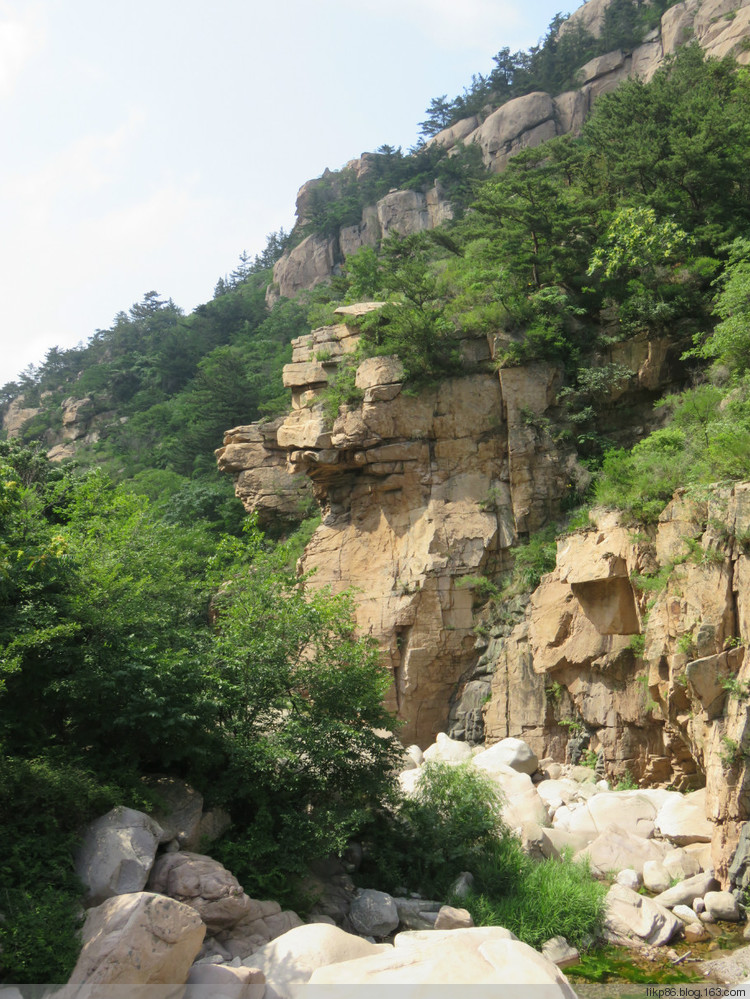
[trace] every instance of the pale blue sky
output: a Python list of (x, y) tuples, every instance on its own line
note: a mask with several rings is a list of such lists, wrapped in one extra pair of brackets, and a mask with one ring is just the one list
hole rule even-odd
[(217, 278), (233, 269), (241, 251), (261, 251), (268, 232), (292, 224), (296, 191), (304, 181), (384, 143), (409, 148), (418, 138), (418, 126), (431, 97), (460, 92), (474, 72), (489, 72), (492, 55), (505, 45), (517, 50), (538, 42), (555, 12), (576, 8), (551, 0), (331, 0), (280, 0), (275, 4), (235, 0), (0, 0), (0, 384), (15, 378), (27, 364), (41, 362), (49, 346), (74, 346), (153, 288), (188, 311), (211, 297)]

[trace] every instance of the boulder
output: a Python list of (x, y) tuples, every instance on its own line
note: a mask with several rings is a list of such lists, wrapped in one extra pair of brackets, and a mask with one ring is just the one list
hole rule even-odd
[(673, 914), (687, 924), (692, 923), (700, 924), (699, 918), (695, 911), (689, 906), (682, 904), (678, 904), (672, 908)]
[(615, 884), (610, 889), (607, 896), (607, 912), (604, 923), (605, 929), (615, 940), (640, 940), (654, 946), (665, 944), (678, 932), (682, 925), (679, 919), (656, 900), (645, 897), (619, 884)]
[(349, 916), (352, 925), (356, 931), (364, 936), (372, 936), (378, 938), (385, 937), (398, 927), (399, 921), (397, 908), (393, 898), (388, 894), (371, 889), (364, 889), (352, 900)]
[(488, 939), (467, 937), (476, 930), (455, 930), (436, 941), (414, 941), (405, 947), (396, 947), (382, 954), (321, 968), (310, 976), (310, 984), (375, 985), (417, 985), (422, 986), (479, 984), (506, 985), (538, 985), (555, 986), (544, 992), (551, 998), (574, 999), (575, 994), (555, 965), (526, 944), (516, 940), (498, 938)]
[(727, 921), (739, 921), (741, 916), (737, 900), (732, 893), (725, 891), (708, 891), (703, 897), (707, 912), (712, 921), (716, 921), (720, 920)]
[(113, 897), (88, 912), (82, 933), (83, 948), (69, 981), (70, 984), (98, 985), (129, 985), (184, 984), (203, 941), (206, 929), (196, 910), (175, 900), (147, 892), (137, 892)]
[(568, 943), (565, 937), (561, 936), (556, 936), (546, 941), (542, 946), (542, 952), (543, 956), (560, 968), (564, 968), (579, 962), (580, 958), (579, 951)]
[(705, 788), (691, 793), (670, 798), (658, 811), (655, 822), (656, 828), (662, 836), (678, 846), (702, 842), (710, 842), (712, 837), (712, 824), (706, 816), (706, 795)]
[(671, 879), (669, 874), (663, 864), (658, 861), (645, 861), (643, 865), (643, 884), (649, 891), (657, 894), (665, 891), (671, 886)]
[(436, 738), (436, 742), (424, 751), (424, 760), (432, 762), (455, 763), (468, 762), (472, 757), (471, 746), (466, 742), (451, 739), (446, 733), (439, 733)]
[(613, 827), (644, 839), (653, 837), (656, 809), (651, 801), (645, 796), (637, 793), (633, 795), (624, 795), (619, 792), (605, 792), (593, 796), (588, 802), (588, 808), (598, 833), (602, 833)]
[(290, 986), (307, 983), (311, 975), (316, 969), (378, 954), (385, 950), (392, 951), (391, 946), (374, 944), (334, 926), (316, 923), (294, 928), (263, 947), (246, 960), (248, 965), (264, 973), (266, 980), (280, 997), (290, 996)]
[(664, 867), (672, 879), (677, 879), (681, 881), (694, 876), (701, 872), (701, 867), (695, 855), (682, 848), (677, 848), (666, 853), (663, 860)]
[(637, 871), (631, 868), (627, 868), (618, 872), (615, 882), (637, 892), (642, 883), (642, 878)]
[(184, 781), (169, 776), (145, 777), (144, 782), (161, 800), (161, 804), (154, 809), (153, 817), (162, 828), (165, 841), (177, 840), (180, 849), (191, 851), (196, 850), (200, 846), (203, 797)]
[(679, 904), (692, 905), (695, 899), (703, 898), (707, 892), (717, 889), (719, 885), (711, 872), (705, 872), (687, 879), (656, 896), (655, 901), (670, 909)]
[(520, 739), (512, 738), (505, 738), (477, 755), (474, 759), (475, 765), (479, 765), (486, 769), (490, 769), (495, 763), (500, 763), (522, 773), (533, 774), (538, 768), (538, 759), (527, 744)]
[[(212, 999), (222, 996), (222, 986), (230, 986), (223, 994), (229, 999), (250, 999), (251, 996), (260, 999), (265, 991), (265, 975), (258, 968), (238, 967), (208, 963), (192, 965), (186, 984), (192, 986), (210, 987)], [(255, 986), (252, 990), (246, 986)]]
[(642, 838), (613, 828), (600, 835), (575, 855), (575, 859), (581, 859), (587, 855), (594, 873), (603, 876), (609, 873), (632, 869), (644, 879), (645, 862), (660, 863), (662, 858), (662, 851), (654, 841)]
[(154, 866), (148, 883), (151, 890), (181, 901), (197, 910), (211, 934), (230, 928), (251, 914), (252, 901), (243, 891), (236, 878), (218, 862), (209, 857), (191, 852), (176, 852), (163, 855)]
[(154, 819), (142, 812), (118, 806), (88, 825), (75, 858), (75, 869), (86, 889), (86, 899), (91, 905), (96, 905), (115, 895), (140, 892), (146, 885), (159, 843), (164, 837), (163, 830)]
[(411, 930), (429, 930), (434, 929), (440, 907), (440, 903), (411, 898), (404, 898), (394, 897), (399, 919), (399, 925)]
[(472, 917), (468, 910), (456, 908), (444, 904), (439, 910), (435, 924), (435, 930), (453, 930), (470, 928), (474, 926), (474, 922)]

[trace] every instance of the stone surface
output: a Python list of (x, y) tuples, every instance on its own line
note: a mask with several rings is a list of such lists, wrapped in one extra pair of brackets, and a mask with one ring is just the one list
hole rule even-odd
[(83, 948), (68, 983), (79, 985), (137, 985), (184, 984), (207, 929), (193, 908), (171, 899), (145, 891), (117, 896), (88, 911), (82, 932)]
[(407, 946), (397, 947), (380, 955), (321, 968), (310, 976), (310, 984), (411, 985), (489, 984), (554, 986), (549, 995), (574, 999), (575, 994), (554, 964), (520, 941), (499, 938), (467, 937), (476, 930), (457, 930), (437, 941), (414, 941)]
[(645, 862), (660, 863), (664, 853), (653, 840), (644, 839), (623, 831), (611, 828), (599, 835), (588, 845), (574, 856), (578, 859), (587, 856), (594, 872), (603, 876), (613, 872), (632, 870), (643, 880)]
[(200, 844), (203, 807), (203, 797), (185, 782), (173, 777), (159, 776), (161, 777), (148, 777), (143, 780), (150, 789), (156, 793), (163, 803), (154, 809), (153, 817), (163, 829), (163, 840), (177, 840), (180, 849), (196, 851)]
[(349, 914), (349, 918), (356, 931), (364, 936), (371, 936), (377, 938), (385, 937), (398, 927), (399, 923), (398, 911), (393, 898), (386, 893), (370, 889), (363, 889), (352, 901)]
[[(217, 933), (228, 930), (243, 922), (270, 918), (280, 913), (280, 907), (272, 902), (270, 910), (263, 907), (268, 904), (251, 900), (243, 891), (236, 878), (218, 862), (209, 857), (186, 851), (163, 854), (155, 864), (148, 883), (150, 889), (186, 903), (197, 911), (211, 933)], [(283, 926), (278, 932), (282, 932), (289, 927)]]
[(103, 816), (88, 825), (75, 858), (76, 872), (86, 888), (86, 898), (90, 905), (97, 905), (112, 896), (141, 891), (146, 885), (159, 843), (164, 837), (164, 832), (156, 821), (144, 813), (118, 805)]
[(651, 893), (658, 894), (665, 891), (670, 887), (671, 881), (670, 875), (662, 863), (657, 861), (645, 861), (643, 865), (643, 884)]
[[(501, 763), (519, 772), (531, 775), (538, 769), (538, 759), (527, 744), (520, 739), (512, 738), (506, 738), (488, 748), (475, 758), (475, 764), (485, 766), (491, 762)], [(482, 763), (477, 764), (477, 760), (481, 758)]]
[(669, 909), (678, 904), (692, 905), (695, 899), (703, 898), (707, 892), (712, 891), (720, 886), (711, 873), (703, 873), (687, 879), (659, 894), (655, 900)]
[(470, 913), (465, 909), (444, 905), (439, 910), (434, 926), (436, 930), (454, 930), (470, 928), (474, 926), (474, 922)]
[(703, 897), (706, 909), (706, 911), (712, 920), (716, 921), (720, 920), (738, 922), (741, 917), (738, 902), (731, 892), (725, 891), (708, 891)]
[(542, 952), (543, 956), (560, 968), (564, 968), (579, 962), (580, 958), (579, 951), (568, 943), (565, 937), (561, 936), (556, 936), (546, 941), (542, 946)]
[(379, 954), (393, 949), (388, 945), (374, 944), (336, 927), (322, 924), (310, 924), (292, 929), (255, 952), (248, 960), (249, 964), (263, 973), (269, 985), (279, 997), (289, 996), (292, 985), (306, 984), (316, 969)]
[(652, 899), (642, 896), (619, 884), (615, 884), (610, 889), (607, 896), (607, 913), (604, 924), (606, 931), (615, 939), (631, 940), (639, 939), (653, 946), (665, 945), (678, 932), (682, 924), (669, 910), (656, 899)]
[(434, 744), (424, 750), (424, 760), (430, 762), (457, 763), (468, 762), (472, 757), (471, 747), (465, 742), (450, 739), (446, 733), (438, 733)]
[(616, 883), (637, 892), (642, 883), (642, 876), (634, 868), (626, 868), (618, 872), (616, 879)]
[(676, 797), (665, 803), (659, 811), (656, 820), (656, 826), (663, 837), (678, 845), (685, 845), (697, 842), (710, 842), (712, 834), (712, 825), (706, 814), (706, 796), (704, 791), (697, 791), (691, 794)]

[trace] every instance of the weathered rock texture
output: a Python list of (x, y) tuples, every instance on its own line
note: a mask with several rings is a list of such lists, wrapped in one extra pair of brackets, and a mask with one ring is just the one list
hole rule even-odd
[[(403, 368), (396, 357), (365, 358), (356, 369), (356, 384), (362, 393), (362, 405), (344, 408), (331, 426), (323, 411), (320, 397), (337, 365), (357, 347), (356, 317), (378, 307), (380, 303), (362, 303), (339, 310), (345, 322), (317, 330), (293, 342), (293, 361), (284, 370), (285, 384), (292, 389), (292, 411), (284, 420), (231, 429), (217, 453), (219, 467), (235, 476), (237, 493), (249, 512), (295, 519), (305, 501), (301, 485), (307, 483), (324, 516), (303, 556), (302, 570), (315, 570), (309, 585), (357, 589), (357, 624), (360, 632), (376, 638), (394, 678), (389, 704), (405, 721), (402, 740), (426, 746), (446, 725), (449, 701), (477, 659), (472, 596), (478, 577), (493, 575), (507, 565), (510, 546), (557, 515), (561, 500), (582, 475), (571, 448), (552, 439), (548, 429), (562, 419), (556, 396), (562, 374), (545, 363), (493, 371), (485, 338), (464, 340), (459, 345), (465, 361), (461, 374), (414, 394), (403, 390)], [(461, 734), (481, 742), (481, 707), (489, 692), (488, 681), (473, 681), (459, 712)], [(633, 398), (654, 378), (654, 365), (647, 363), (650, 347), (621, 361), (631, 364)], [(528, 725), (544, 725), (544, 691), (532, 682), (523, 696)], [(528, 697), (536, 697), (542, 714), (529, 712)], [(658, 372), (668, 371), (661, 353)]]
[[(428, 140), (450, 152), (460, 144), (478, 143), (486, 167), (494, 173), (504, 169), (509, 159), (524, 148), (535, 147), (554, 136), (578, 132), (597, 98), (632, 76), (648, 82), (667, 57), (693, 39), (712, 57), (734, 56), (740, 64), (750, 64), (750, 52), (745, 43), (750, 34), (750, 0), (686, 0), (667, 9), (659, 25), (632, 51), (616, 50), (593, 58), (578, 71), (577, 89), (557, 95), (537, 92), (512, 99), (495, 110), (461, 120)], [(382, 237), (395, 230), (404, 235), (433, 228), (452, 216), (453, 210), (437, 187), (426, 192), (394, 191), (364, 210), (360, 223), (342, 228), (336, 237), (309, 236), (277, 262), (267, 300), (272, 303), (279, 295), (291, 296), (328, 278), (345, 258), (363, 246), (376, 246)], [(341, 189), (341, 175), (326, 171), (321, 178), (304, 183), (297, 197), (298, 226), (309, 222), (312, 200), (333, 200)], [(600, 37), (609, 0), (588, 0), (561, 26), (561, 34), (579, 25), (596, 37)], [(368, 174), (372, 157), (366, 153), (346, 166), (358, 178)]]
[[(750, 623), (750, 561), (746, 547), (750, 532), (750, 484), (714, 488), (700, 501), (678, 493), (649, 532), (623, 526), (613, 514), (599, 514), (596, 526), (558, 541), (557, 566), (534, 593), (525, 618), (499, 646), (485, 721), (488, 738), (523, 737), (538, 755), (564, 758), (572, 729), (590, 740), (590, 747), (602, 753), (610, 776), (630, 774), (646, 783), (670, 784), (684, 790), (705, 785), (705, 796), (679, 800), (663, 821), (669, 828), (658, 830), (678, 844), (711, 838), (716, 876), (726, 883), (729, 860), (742, 823), (750, 817), (747, 764), (750, 741), (746, 707), (750, 691), (750, 662), (745, 649)], [(705, 832), (696, 835), (696, 817), (703, 821)]]

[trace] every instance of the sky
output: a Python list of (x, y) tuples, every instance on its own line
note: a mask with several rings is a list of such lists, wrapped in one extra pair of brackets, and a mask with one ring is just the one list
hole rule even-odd
[(406, 150), (415, 144), (430, 98), (460, 93), (476, 72), (488, 73), (499, 48), (525, 49), (539, 41), (555, 13), (576, 9), (577, 0), (561, 7), (562, 0), (283, 0), (25, 0), (0, 0), (0, 385), (15, 379), (27, 365), (41, 363), (51, 346), (70, 347), (109, 327), (116, 316), (153, 289), (188, 312), (211, 298), (218, 278), (232, 272), (242, 251), (260, 253), (270, 232), (293, 226), (296, 191), (307, 180), (385, 143)]

